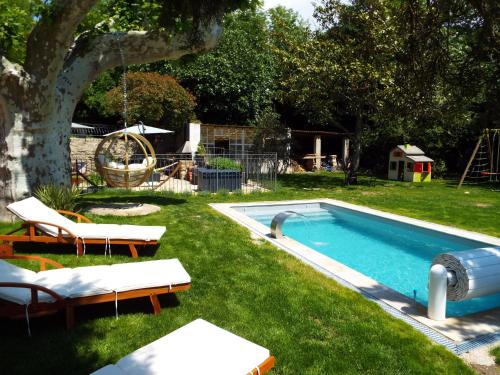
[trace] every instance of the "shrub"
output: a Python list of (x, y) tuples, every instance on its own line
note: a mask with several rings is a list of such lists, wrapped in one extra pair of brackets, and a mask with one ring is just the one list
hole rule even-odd
[(216, 157), (208, 161), (207, 167), (211, 169), (228, 170), (237, 170), (242, 171), (242, 166), (238, 163), (237, 162), (227, 158), (221, 157)]
[(42, 185), (35, 190), (34, 195), (42, 202), (46, 205), (54, 209), (58, 210), (62, 210), (75, 211), (78, 205), (78, 198), (81, 192), (78, 188), (74, 187), (70, 187), (54, 185)]
[[(127, 85), (127, 102), (128, 106), (127, 117), (127, 122), (131, 125), (136, 123), (141, 119), (146, 125), (158, 126), (164, 128), (180, 129), (194, 117), (195, 98), (180, 85), (177, 82), (174, 78), (156, 73), (131, 72), (126, 75)], [(108, 113), (122, 115), (123, 109), (123, 79), (121, 84), (107, 92), (104, 105)]]
[(432, 171), (433, 177), (438, 178), (442, 178), (446, 176), (447, 170), (445, 162), (442, 160), (436, 160), (433, 165), (432, 167)]

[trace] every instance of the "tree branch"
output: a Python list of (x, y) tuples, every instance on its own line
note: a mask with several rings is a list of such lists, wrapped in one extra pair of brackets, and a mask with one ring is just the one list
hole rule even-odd
[(61, 69), (62, 69), (67, 52), (73, 41), (75, 31), (80, 23), (98, 0), (55, 0), (51, 6), (51, 11), (47, 15), (43, 15), (32, 31), (28, 39), (26, 61), (24, 67), (26, 71), (33, 79), (35, 86), (43, 87), (45, 93), (51, 93)]
[(193, 32), (180, 33), (172, 36), (167, 32), (148, 32), (132, 31), (125, 33), (110, 33), (94, 37), (87, 36), (77, 40), (71, 54), (67, 57), (63, 72), (59, 78), (58, 84), (61, 94), (76, 105), (84, 90), (100, 73), (118, 66), (152, 62), (164, 59), (169, 60), (179, 59), (184, 55), (206, 51), (216, 46), (221, 33), (221, 26), (215, 21), (199, 30), (196, 30), (197, 42), (193, 42)]
[(23, 101), (25, 89), (27, 88), (26, 79), (26, 73), (20, 65), (11, 62), (5, 57), (0, 55), (0, 95), (12, 100), (18, 104)]

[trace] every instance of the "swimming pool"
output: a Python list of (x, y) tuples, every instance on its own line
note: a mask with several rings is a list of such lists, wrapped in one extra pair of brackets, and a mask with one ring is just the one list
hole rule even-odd
[[(231, 207), (236, 211), (247, 216), (268, 227), (275, 215), (286, 210), (292, 210), (305, 216), (290, 217), (283, 225), (283, 233), (288, 237), (367, 276), (388, 287), (426, 306), (428, 294), (427, 286), (429, 269), (433, 258), (440, 253), (488, 246), (492, 243), (478, 241), (425, 228), (399, 221), (326, 203), (310, 203), (306, 204), (235, 206)], [(500, 294), (464, 301), (447, 303), (447, 315), (456, 317), (500, 307)]]

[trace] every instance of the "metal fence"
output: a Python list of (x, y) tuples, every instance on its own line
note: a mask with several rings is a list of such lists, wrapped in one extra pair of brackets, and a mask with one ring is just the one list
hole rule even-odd
[[(131, 190), (151, 190), (193, 194), (204, 192), (208, 193), (227, 192), (238, 192), (245, 193), (273, 191), (276, 189), (277, 157), (275, 153), (259, 154), (236, 154), (218, 153), (203, 155), (179, 154), (160, 154), (156, 156), (157, 162), (155, 169), (147, 181)], [(93, 158), (86, 156), (72, 155), (72, 184), (83, 190), (99, 189), (108, 186), (98, 172)], [(129, 159), (129, 164), (142, 162), (143, 155), (134, 155)]]

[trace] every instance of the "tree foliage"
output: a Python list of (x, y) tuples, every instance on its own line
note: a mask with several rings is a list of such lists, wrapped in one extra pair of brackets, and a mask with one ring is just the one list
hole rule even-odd
[[(155, 73), (131, 72), (126, 75), (127, 87), (127, 123), (130, 125), (142, 121), (147, 124), (164, 128), (176, 130), (180, 129), (192, 119), (195, 105), (195, 101), (193, 96), (181, 86), (177, 82), (174, 78)], [(107, 92), (104, 103), (105, 109), (111, 114), (124, 116), (124, 96), (123, 79), (121, 84)]]
[(272, 105), (275, 91), (275, 80), (277, 68), (269, 41), (266, 15), (259, 11), (249, 10), (227, 15), (223, 23), (224, 30), (218, 47), (207, 54), (201, 55), (180, 64), (164, 66), (165, 71), (174, 75), (183, 85), (191, 90), (198, 100), (197, 115), (201, 121), (225, 124), (251, 124), (265, 108)]
[(499, 3), (493, 0), (449, 0), (424, 2), (416, 0), (386, 1), (378, 0), (354, 0), (348, 3), (335, 0), (325, 0), (317, 7), (315, 16), (322, 28), (306, 42), (294, 42), (293, 38), (284, 37), (290, 44), (289, 53), (281, 55), (280, 66), (285, 66), (290, 73), (284, 80), (283, 101), (294, 107), (311, 125), (340, 126), (362, 136), (359, 141), (372, 156), (364, 162), (366, 166), (385, 168), (387, 151), (396, 144), (410, 142), (419, 144), (441, 163), (445, 159), (453, 171), (459, 167), (477, 130), (484, 127), (498, 127), (498, 115), (499, 87), (498, 31), (499, 19)]
[(0, 0), (0, 55), (6, 56), (14, 62), (21, 63), (24, 59), (26, 52), (26, 41), (28, 36), (36, 22), (35, 16), (39, 15), (42, 8), (42, 0)]

